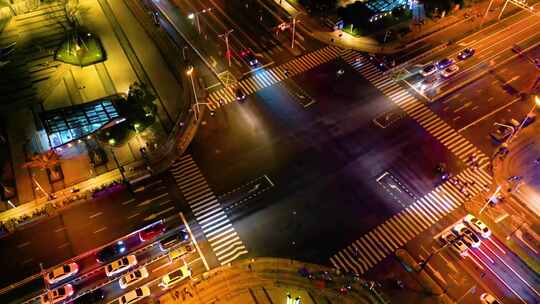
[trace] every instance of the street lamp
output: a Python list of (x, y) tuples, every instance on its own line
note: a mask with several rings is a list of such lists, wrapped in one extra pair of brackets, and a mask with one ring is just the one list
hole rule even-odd
[(298, 16), (302, 14), (302, 12), (300, 12), (293, 16), (292, 21), (292, 37), (291, 48), (294, 48), (295, 36), (295, 26), (297, 21), (296, 20)]
[(211, 8), (207, 8), (193, 13), (190, 13), (187, 17), (190, 19), (195, 19), (197, 26), (199, 35), (201, 33), (201, 29), (200, 25), (199, 16), (201, 14), (208, 13), (213, 9)]
[(195, 119), (197, 122), (198, 118), (199, 113), (200, 115), (200, 110), (199, 105), (206, 105), (209, 103), (200, 103), (198, 102), (198, 98), (193, 77), (194, 72), (194, 68), (191, 64), (186, 70), (186, 73), (190, 78), (192, 86), (193, 93), (195, 101), (195, 105), (194, 103), (195, 108), (194, 113), (195, 111)]
[(516, 134), (522, 129), (524, 125), (533, 114), (536, 109), (540, 106), (540, 98), (536, 95), (534, 99), (535, 101), (533, 104), (531, 109), (526, 116), (522, 121), (515, 131), (515, 133), (514, 131), (508, 140), (507, 139), (507, 144), (509, 144), (513, 139)]

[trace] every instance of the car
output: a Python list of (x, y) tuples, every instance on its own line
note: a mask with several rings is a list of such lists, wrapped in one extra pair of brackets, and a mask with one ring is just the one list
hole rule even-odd
[(137, 259), (135, 255), (129, 255), (127, 256), (122, 258), (114, 261), (109, 264), (105, 267), (105, 272), (108, 277), (114, 276), (114, 275), (122, 272), (136, 265), (137, 265)]
[(490, 294), (487, 293), (483, 293), (480, 297), (481, 303), (486, 304), (502, 304), (502, 302), (498, 301), (495, 297)]
[(191, 275), (191, 272), (187, 265), (185, 265), (176, 270), (171, 272), (163, 276), (161, 281), (158, 285), (162, 287), (162, 289), (166, 289), (173, 285), (178, 283), (187, 278)]
[(246, 61), (249, 65), (251, 67), (257, 66), (259, 63), (258, 59), (256, 57), (251, 49), (246, 49), (240, 52), (240, 54), (241, 58)]
[(460, 60), (464, 60), (473, 56), (475, 52), (476, 51), (472, 48), (467, 48), (458, 53), (457, 58)]
[(536, 114), (532, 113), (530, 114), (528, 114), (522, 122), (522, 126), (523, 128), (526, 127), (534, 122), (536, 118)]
[(481, 245), (481, 240), (468, 228), (464, 225), (465, 224), (460, 223), (453, 228), (456, 233), (460, 236), (462, 236), (462, 239), (465, 244), (469, 247), (477, 248)]
[(490, 137), (497, 143), (499, 144), (505, 142), (513, 133), (513, 132), (511, 128), (502, 126), (498, 126), (494, 131), (490, 133)]
[(459, 67), (456, 65), (452, 65), (444, 69), (441, 73), (442, 76), (447, 78), (455, 74), (459, 71)]
[(450, 66), (454, 64), (454, 61), (452, 59), (444, 58), (436, 63), (436, 68), (439, 70), (443, 70)]
[(123, 241), (119, 241), (115, 243), (107, 246), (106, 246), (96, 253), (96, 260), (100, 263), (104, 263), (109, 261), (121, 255), (125, 252), (126, 252), (127, 248)]
[(420, 74), (425, 77), (429, 76), (437, 72), (437, 68), (436, 65), (432, 64), (431, 64), (424, 66), (421, 71)]
[(124, 289), (148, 277), (149, 275), (148, 271), (147, 271), (146, 267), (142, 267), (125, 274), (118, 280), (120, 288)]
[(183, 230), (179, 230), (179, 231), (161, 240), (160, 241), (159, 245), (161, 250), (165, 251), (183, 242), (185, 242), (189, 240), (189, 234), (188, 234)]
[(160, 222), (145, 229), (139, 232), (139, 238), (142, 242), (150, 240), (164, 233), (166, 229), (166, 226), (162, 223)]
[(122, 304), (130, 304), (135, 303), (141, 300), (146, 297), (150, 296), (151, 293), (149, 287), (145, 286), (144, 286), (137, 288), (123, 295), (119, 298), (119, 303)]
[(180, 247), (175, 248), (169, 252), (169, 257), (172, 261), (173, 260), (185, 255), (186, 254), (193, 251), (193, 246), (192, 248), (191, 244), (186, 244), (182, 245), (178, 246)]
[(235, 92), (237, 102), (238, 101), (242, 101), (246, 99), (246, 95), (245, 94), (241, 88), (237, 88)]
[(488, 238), (491, 236), (491, 232), (489, 228), (481, 221), (477, 218), (471, 214), (467, 214), (464, 219), (464, 222), (475, 232), (480, 235), (484, 238)]
[(462, 240), (457, 238), (459, 237), (456, 234), (450, 230), (447, 231), (443, 233), (442, 233), (439, 239), (441, 241), (442, 245), (446, 245), (450, 246), (451, 249), (459, 255), (464, 257), (468, 255), (468, 249), (469, 249), (466, 244), (464, 244)]
[(79, 270), (79, 267), (77, 263), (69, 263), (55, 268), (44, 275), (44, 279), (48, 282), (47, 283), (52, 285), (77, 274)]
[(81, 296), (76, 299), (74, 303), (79, 304), (87, 304), (102, 303), (104, 298), (105, 298), (105, 294), (102, 289), (98, 288)]
[(43, 293), (40, 297), (41, 304), (51, 304), (58, 303), (70, 297), (74, 294), (74, 290), (72, 285), (70, 284), (65, 284), (65, 285), (49, 291), (44, 294)]

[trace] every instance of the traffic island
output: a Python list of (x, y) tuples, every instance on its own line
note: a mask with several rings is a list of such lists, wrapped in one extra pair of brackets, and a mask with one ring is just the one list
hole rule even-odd
[(106, 60), (106, 54), (99, 38), (91, 33), (89, 32), (77, 32), (70, 35), (70, 37), (63, 41), (59, 48), (55, 51), (54, 59), (65, 63), (82, 67), (92, 65)]
[(342, 274), (332, 268), (293, 260), (276, 258), (256, 258), (241, 260), (216, 268), (204, 273), (194, 276), (190, 282), (169, 291), (159, 298), (159, 303), (181, 303), (185, 304), (206, 303), (241, 303), (245, 304), (256, 303), (352, 303), (356, 304), (371, 303), (382, 303), (373, 293), (373, 286), (353, 274)]

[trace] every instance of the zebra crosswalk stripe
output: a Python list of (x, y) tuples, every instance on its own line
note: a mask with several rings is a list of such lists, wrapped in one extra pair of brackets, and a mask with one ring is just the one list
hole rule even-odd
[[(192, 211), (220, 264), (224, 265), (239, 257), (249, 253), (238, 236), (227, 215), (223, 210), (217, 198), (195, 162), (188, 153), (171, 165), (170, 172), (174, 179), (179, 189)], [(224, 95), (229, 94), (227, 90), (218, 94)]]
[[(336, 267), (364, 273), (388, 256), (395, 250), (428, 229), (441, 218), (457, 208), (468, 198), (456, 188), (452, 183), (447, 181), (414, 202), (373, 229), (367, 232), (349, 245), (332, 256), (333, 263)], [(490, 183), (492, 178), (483, 168), (475, 170), (468, 168), (455, 176), (456, 179), (472, 184), (469, 191), (475, 194), (483, 191), (481, 183)]]

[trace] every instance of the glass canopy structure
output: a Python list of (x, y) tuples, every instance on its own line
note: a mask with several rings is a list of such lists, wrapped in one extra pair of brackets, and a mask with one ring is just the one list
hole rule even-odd
[(46, 111), (39, 115), (49, 138), (52, 149), (63, 145), (67, 143), (84, 137), (96, 131), (107, 124), (115, 120), (120, 118), (117, 110), (114, 105), (114, 101), (124, 98), (120, 95), (114, 95), (103, 99), (79, 105)]

